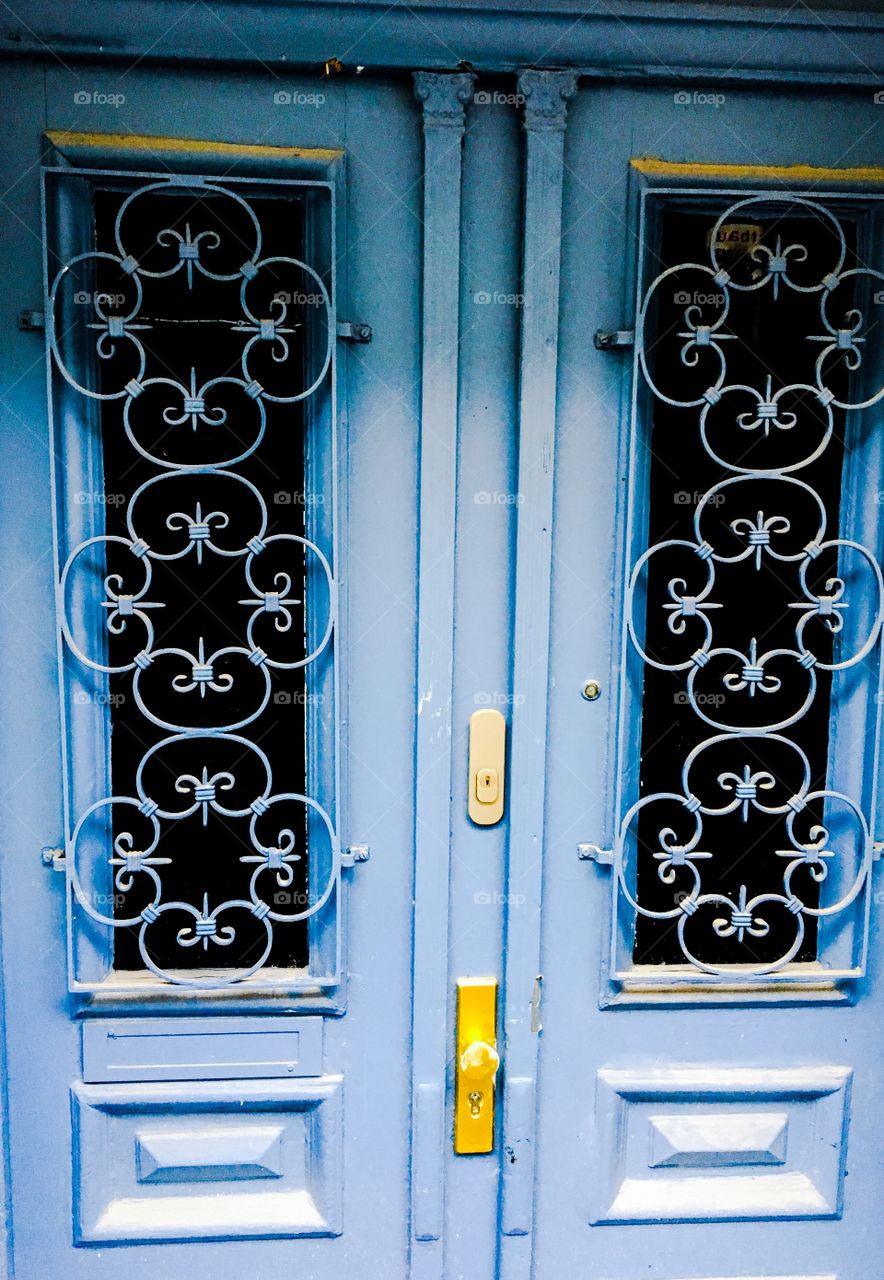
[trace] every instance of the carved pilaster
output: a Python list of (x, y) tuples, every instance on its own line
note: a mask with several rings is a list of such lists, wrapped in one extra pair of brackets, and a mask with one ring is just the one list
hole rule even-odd
[(518, 92), (524, 99), (524, 127), (528, 132), (549, 131), (564, 132), (566, 126), (567, 104), (576, 94), (577, 76), (572, 72), (528, 70), (521, 73), (518, 79)]
[(415, 96), (422, 103), (424, 128), (445, 128), (463, 131), (465, 104), (472, 98), (474, 77), (470, 72), (449, 73), (415, 72), (414, 77)]

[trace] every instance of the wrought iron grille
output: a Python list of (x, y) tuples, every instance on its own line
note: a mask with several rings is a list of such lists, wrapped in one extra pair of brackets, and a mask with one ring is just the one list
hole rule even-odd
[[(688, 981), (725, 982), (740, 978), (818, 983), (820, 976), (858, 976), (864, 969), (877, 770), (883, 592), (874, 514), (881, 456), (870, 411), (884, 399), (884, 373), (875, 334), (884, 275), (864, 260), (879, 249), (863, 239), (864, 220), (848, 201), (752, 194), (732, 199), (657, 193), (653, 279), (641, 288), (636, 336), (631, 523), (633, 543), (625, 588), (622, 658), (629, 688), (621, 703), (619, 821), (614, 842), (613, 975), (669, 984), (675, 970)], [(873, 526), (872, 547), (853, 534)]]
[(56, 461), (59, 648), (65, 729), (71, 962), (77, 987), (136, 971), (165, 983), (212, 988), (260, 975), (263, 983), (324, 985), (337, 979), (340, 854), (336, 828), (337, 736), (334, 410), (333, 406), (332, 193), (327, 184), (49, 170), (46, 176), (47, 332)]

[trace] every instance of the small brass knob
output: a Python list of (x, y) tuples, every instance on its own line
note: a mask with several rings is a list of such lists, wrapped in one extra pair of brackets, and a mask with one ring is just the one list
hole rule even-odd
[(460, 1061), (461, 1072), (469, 1080), (476, 1081), (493, 1079), (500, 1067), (500, 1057), (496, 1049), (485, 1041), (474, 1041), (465, 1048), (461, 1054)]

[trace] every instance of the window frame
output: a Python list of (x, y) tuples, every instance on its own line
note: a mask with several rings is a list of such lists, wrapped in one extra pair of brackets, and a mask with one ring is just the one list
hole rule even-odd
[[(329, 552), (336, 589), (345, 578), (340, 558), (347, 543), (341, 528), (346, 502), (336, 362), (337, 307), (342, 281), (337, 269), (343, 232), (338, 219), (344, 188), (344, 153), (338, 150), (261, 147), (151, 139), (48, 134), (49, 162), (41, 171), (46, 306), (55, 269), (50, 265), (59, 243), (64, 261), (92, 246), (90, 187), (148, 180), (203, 177), (241, 191), (300, 188), (327, 203), (328, 218), (307, 215), (306, 260), (319, 262), (330, 293), (331, 363), (322, 385), (305, 403), (305, 490), (327, 493), (324, 503), (306, 504), (305, 535)], [(332, 696), (312, 720), (313, 744), (307, 747), (307, 795), (321, 782), (336, 834), (332, 850), (334, 887), (326, 907), (309, 919), (309, 965), (304, 969), (262, 969), (243, 981), (228, 983), (221, 968), (218, 984), (181, 987), (145, 971), (113, 971), (113, 928), (95, 924), (76, 911), (71, 882), (70, 850), (75, 797), (79, 794), (109, 795), (109, 708), (90, 702), (76, 719), (70, 715), (72, 692), (61, 629), (58, 625), (58, 686), (63, 760), (67, 903), (68, 989), (83, 1006), (113, 1010), (146, 1000), (165, 1009), (192, 1008), (195, 998), (205, 1009), (235, 1005), (278, 1007), (279, 998), (296, 999), (300, 1008), (342, 1013), (346, 1002), (340, 845), (347, 824), (344, 762), (339, 727), (346, 722), (347, 680), (345, 670), (346, 600), (338, 588), (330, 663), (326, 664)], [(68, 548), (103, 531), (101, 504), (71, 502), (78, 490), (101, 490), (102, 457), (98, 402), (74, 392), (57, 372), (50, 349), (47, 323), (47, 387), (53, 455), (53, 545), (57, 583)], [(146, 149), (152, 158), (162, 153), (166, 172), (142, 168)], [(79, 189), (72, 197), (65, 192), (75, 184)]]
[[(638, 157), (631, 164), (628, 181), (626, 269), (624, 275), (624, 307), (633, 312), (637, 326), (646, 287), (659, 271), (649, 268), (660, 212), (666, 203), (714, 201), (719, 213), (731, 203), (754, 195), (782, 201), (791, 195), (857, 209), (861, 242), (880, 241), (884, 224), (884, 170), (870, 170), (867, 175), (814, 170), (799, 178), (792, 169), (658, 162)], [(759, 977), (703, 974), (690, 965), (635, 965), (630, 916), (619, 889), (615, 852), (602, 953), (601, 1007), (663, 1004), (836, 1003), (856, 1000), (856, 982), (865, 975), (872, 896), (871, 873), (859, 897), (857, 926), (862, 934), (854, 964), (827, 965), (825, 921), (821, 921), (817, 962), (793, 964), (776, 974)], [(630, 568), (646, 548), (650, 467), (645, 446), (652, 428), (651, 393), (645, 385), (635, 348), (628, 373), (624, 368), (619, 459), (626, 483), (617, 513), (612, 651), (619, 673), (619, 688), (610, 710), (610, 771), (613, 778), (610, 845), (615, 850), (621, 819), (637, 796), (628, 792), (623, 781), (627, 771), (637, 778), (641, 736), (642, 681), (633, 688), (624, 616)], [(865, 755), (858, 771), (848, 762), (853, 788), (842, 785), (844, 764), (835, 746), (843, 708), (831, 715), (827, 785), (861, 796), (877, 859), (882, 851), (875, 840), (882, 800), (879, 776), (884, 669), (880, 636), (870, 658), (877, 656), (877, 693), (853, 694), (854, 711), (873, 723), (874, 750)], [(849, 445), (862, 410), (847, 414), (848, 451), (843, 486), (851, 498), (850, 509), (842, 509), (838, 536), (862, 542), (880, 555), (882, 538), (879, 500), (854, 480), (860, 469), (884, 474), (884, 440), (866, 427), (862, 461)], [(884, 357), (879, 356), (875, 376), (884, 382)], [(833, 680), (832, 705), (838, 705), (838, 690)]]

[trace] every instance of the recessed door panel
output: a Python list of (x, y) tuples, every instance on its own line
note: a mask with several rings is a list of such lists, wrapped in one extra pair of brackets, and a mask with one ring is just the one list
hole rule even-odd
[(849, 1069), (703, 1069), (673, 1066), (654, 1070), (602, 1069), (597, 1080), (596, 1136), (589, 1184), (595, 1189), (592, 1224), (637, 1222), (678, 1222), (837, 1217), (841, 1210), (850, 1074)]
[(82, 1024), (83, 1080), (88, 1083), (160, 1080), (197, 1080), (321, 1075), (322, 1071), (323, 1021), (318, 1017), (279, 1018), (242, 1016), (238, 1017), (88, 1019)]
[(224, 1084), (100, 1086), (78, 1086), (72, 1093), (75, 1160), (74, 1212), (76, 1244), (91, 1245), (261, 1237), (338, 1236), (342, 1193), (341, 1136), (341, 1081), (339, 1077), (276, 1086), (243, 1082), (237, 1088), (238, 1097)]

